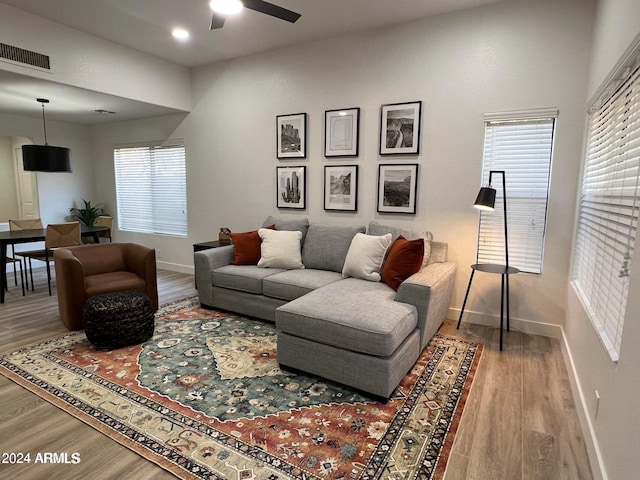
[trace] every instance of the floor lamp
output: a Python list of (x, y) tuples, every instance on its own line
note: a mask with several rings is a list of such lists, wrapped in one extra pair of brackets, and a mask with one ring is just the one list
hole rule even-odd
[(500, 319), (500, 350), (502, 350), (505, 301), (505, 293), (506, 295), (506, 305), (507, 333), (510, 329), (509, 314), (509, 275), (521, 272), (516, 268), (509, 266), (508, 240), (507, 206), (506, 183), (506, 178), (505, 171), (497, 170), (491, 170), (489, 173), (489, 186), (481, 188), (474, 203), (474, 207), (484, 211), (494, 211), (495, 207), (496, 191), (491, 182), (493, 174), (497, 174), (502, 176), (504, 216), (503, 218), (504, 228), (505, 264), (477, 263), (471, 266), (472, 271), (466, 293), (464, 299), (457, 327), (459, 329), (468, 297), (474, 275), (476, 271), (501, 275), (501, 296)]

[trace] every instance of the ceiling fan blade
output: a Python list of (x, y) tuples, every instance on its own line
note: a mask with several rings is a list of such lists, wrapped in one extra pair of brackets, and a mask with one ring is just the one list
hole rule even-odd
[(211, 30), (218, 29), (222, 28), (225, 22), (226, 18), (226, 16), (222, 14), (214, 13), (213, 14), (211, 22), (210, 29)]
[(245, 7), (289, 22), (294, 23), (301, 17), (301, 14), (292, 11), (262, 0), (242, 0)]

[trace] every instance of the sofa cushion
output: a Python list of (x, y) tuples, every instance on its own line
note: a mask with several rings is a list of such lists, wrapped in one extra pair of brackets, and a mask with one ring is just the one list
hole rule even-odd
[(281, 269), (266, 269), (251, 265), (228, 265), (215, 269), (212, 273), (214, 286), (258, 294), (262, 294), (263, 286), (263, 279), (276, 273), (285, 271)]
[(263, 284), (263, 294), (270, 297), (286, 300), (291, 300), (295, 299), (327, 284), (342, 280), (342, 275), (336, 272), (321, 270), (305, 269), (303, 270), (291, 270), (272, 275), (264, 279)]
[(415, 306), (394, 301), (395, 291), (382, 282), (369, 282), (353, 278), (348, 278), (322, 287), (276, 309), (276, 325), (278, 330), (298, 337), (348, 350), (384, 357), (391, 355), (417, 327), (417, 314)]
[[(261, 245), (262, 241), (257, 230), (239, 233), (231, 233), (230, 235), (234, 248), (234, 257), (230, 264), (235, 265), (256, 265), (261, 257)], [(264, 228), (274, 229), (276, 225), (271, 225)]]
[(300, 219), (296, 218), (288, 219), (290, 218), (281, 218), (269, 216), (263, 224), (263, 228), (273, 224), (276, 230), (293, 231), (300, 231), (302, 234), (301, 244), (303, 244), (309, 227), (309, 222), (307, 218)]
[(391, 243), (392, 234), (388, 234), (380, 236), (366, 235), (362, 233), (357, 233), (353, 238), (347, 254), (342, 272), (343, 277), (353, 277), (365, 280), (377, 282), (381, 280), (380, 271), (386, 252)]
[(301, 253), (301, 241), (302, 233), (298, 231), (280, 231), (265, 229), (259, 229), (258, 234), (262, 240), (261, 249), (261, 257), (257, 264), (258, 267), (267, 268), (296, 269), (305, 268), (302, 262)]
[(136, 290), (146, 292), (146, 287), (145, 280), (139, 276), (133, 273), (125, 271), (118, 271), (114, 272), (104, 273), (86, 276), (84, 279), (85, 293), (87, 297), (106, 293), (123, 291), (128, 290)]
[(302, 253), (302, 261), (306, 268), (324, 270), (328, 270), (341, 273), (352, 240), (356, 233), (365, 233), (365, 226), (353, 227), (333, 226), (318, 224), (311, 224), (304, 241)]
[(428, 264), (437, 263), (442, 263), (447, 262), (448, 256), (448, 243), (444, 242), (433, 241), (431, 244), (431, 249), (430, 254), (428, 260)]
[(401, 283), (407, 278), (420, 270), (423, 262), (424, 244), (423, 239), (407, 240), (401, 235), (391, 246), (382, 268), (381, 272), (382, 280), (396, 291)]
[(420, 232), (416, 232), (411, 230), (399, 228), (391, 226), (383, 225), (374, 220), (369, 223), (367, 231), (368, 235), (383, 235), (387, 233), (392, 233), (392, 241), (395, 241), (399, 236), (403, 236), (405, 239), (412, 240), (420, 238), (424, 239), (424, 247), (423, 266), (425, 266), (429, 263), (433, 238), (432, 233), (428, 231)]
[(128, 271), (122, 245), (120, 244), (104, 244), (105, 248), (100, 247), (100, 252), (97, 256), (95, 250), (90, 248), (79, 249), (75, 248), (72, 250), (75, 257), (78, 258), (84, 269), (84, 275), (87, 276), (109, 272)]

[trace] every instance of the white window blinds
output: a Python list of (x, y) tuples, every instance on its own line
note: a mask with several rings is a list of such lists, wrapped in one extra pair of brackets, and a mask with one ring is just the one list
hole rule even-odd
[(119, 230), (181, 236), (188, 236), (187, 218), (185, 149), (183, 142), (162, 142), (132, 146), (119, 146), (114, 149), (114, 156), (118, 220)]
[[(509, 253), (509, 264), (525, 272), (541, 273), (542, 268), (550, 172), (557, 110), (541, 110), (485, 115), (485, 135), (483, 161), (483, 185), (488, 184), (490, 170), (505, 171), (506, 182)], [(492, 176), (493, 187), (497, 190), (495, 211), (491, 212), (482, 212), (480, 216), (477, 259), (478, 263), (505, 264), (502, 174)]]
[(616, 362), (619, 355), (627, 297), (630, 268), (637, 228), (639, 202), (640, 143), (640, 55), (638, 55), (633, 68), (626, 67), (614, 82), (615, 90), (608, 93), (606, 99), (590, 113), (574, 256), (573, 283), (585, 306), (592, 321), (612, 359)]

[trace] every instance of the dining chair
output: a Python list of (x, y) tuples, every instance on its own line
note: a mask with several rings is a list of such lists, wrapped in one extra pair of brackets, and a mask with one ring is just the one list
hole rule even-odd
[(19, 230), (25, 230), (40, 229), (44, 228), (42, 222), (40, 218), (28, 218), (26, 219), (9, 219), (9, 226), (10, 230), (14, 231)]
[(106, 215), (102, 215), (98, 217), (96, 222), (96, 226), (104, 226), (108, 228), (108, 231), (99, 232), (97, 236), (104, 238), (108, 238), (110, 243), (112, 242), (112, 235), (113, 217)]
[[(32, 276), (32, 269), (31, 260), (37, 260), (45, 263), (47, 269), (48, 289), (50, 297), (52, 293), (51, 286), (51, 273), (50, 264), (53, 260), (53, 256), (52, 251), (57, 248), (81, 245), (81, 228), (79, 222), (67, 222), (58, 224), (48, 224), (46, 228), (45, 239), (45, 249), (43, 250), (28, 252), (20, 252), (17, 254), (29, 260), (29, 266)], [(32, 291), (34, 285), (32, 280)]]
[[(38, 229), (44, 228), (40, 218), (28, 218), (26, 219), (9, 219), (9, 229), (12, 231)], [(24, 259), (24, 265), (21, 257), (21, 252), (16, 252), (14, 244), (12, 246), (12, 254), (14, 266), (14, 276), (15, 274), (15, 263), (16, 261), (20, 263), (21, 272), (24, 272), (24, 283), (28, 290), (29, 280), (26, 269), (27, 266), (26, 259)], [(32, 291), (33, 289), (33, 276), (31, 272)], [(7, 257), (7, 262), (10, 262), (8, 255)], [(23, 296), (24, 294), (24, 284), (23, 286)]]
[[(22, 265), (22, 260), (15, 257), (15, 252), (13, 244), (9, 244), (8, 247), (11, 247), (11, 254), (7, 249), (6, 260), (6, 264), (12, 264), (13, 268), (14, 278), (14, 282), (17, 287), (17, 273), (19, 269), (20, 275), (22, 291), (22, 295), (25, 296), (25, 290), (24, 269)], [(5, 289), (8, 293), (8, 284), (6, 272), (6, 268), (2, 273), (5, 278)]]

